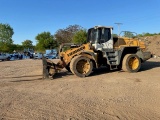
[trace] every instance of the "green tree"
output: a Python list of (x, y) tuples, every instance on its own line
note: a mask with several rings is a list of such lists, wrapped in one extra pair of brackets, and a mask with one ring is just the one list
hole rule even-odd
[(133, 38), (134, 36), (135, 35), (131, 32), (127, 31), (124, 32), (124, 37), (126, 37)]
[(53, 49), (57, 47), (57, 41), (55, 40), (53, 34), (52, 36), (50, 32), (43, 32), (39, 34), (36, 36), (37, 43), (36, 45), (36, 49), (40, 51), (44, 51), (46, 49)]
[(144, 36), (151, 36), (151, 34), (147, 32), (148, 33), (144, 33)]
[(73, 37), (76, 32), (82, 30), (82, 27), (78, 25), (69, 25), (67, 28), (63, 29), (61, 29), (57, 30), (57, 31), (54, 36), (55, 36), (55, 37), (57, 41), (57, 42), (61, 44), (62, 43), (71, 43), (73, 41)]
[(4, 52), (8, 52), (10, 48), (9, 49), (10, 44), (12, 44), (13, 43), (12, 36), (14, 33), (13, 28), (8, 24), (4, 24), (0, 23), (0, 51)]
[(31, 43), (34, 43), (30, 40), (26, 40), (22, 42), (22, 43), (23, 48), (33, 48), (33, 44)]
[(77, 32), (76, 32), (73, 37), (73, 43), (80, 44), (86, 43), (87, 41), (87, 31), (85, 30), (81, 30)]
[(112, 33), (113, 37), (118, 37), (118, 35), (117, 34), (113, 34)]
[(22, 45), (16, 44), (10, 44), (9, 47), (10, 47), (9, 51), (11, 54), (14, 50), (18, 52), (22, 52), (24, 49)]
[(9, 44), (6, 44), (2, 42), (0, 42), (0, 52), (9, 52), (10, 50)]

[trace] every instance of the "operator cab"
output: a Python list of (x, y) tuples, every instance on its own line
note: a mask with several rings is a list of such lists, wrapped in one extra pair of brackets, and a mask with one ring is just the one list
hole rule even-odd
[(113, 50), (113, 42), (112, 33), (113, 27), (99, 26), (95, 26), (94, 28), (90, 28), (88, 31), (88, 34), (87, 41), (91, 43), (95, 48), (97, 50), (104, 51), (102, 50), (106, 51)]

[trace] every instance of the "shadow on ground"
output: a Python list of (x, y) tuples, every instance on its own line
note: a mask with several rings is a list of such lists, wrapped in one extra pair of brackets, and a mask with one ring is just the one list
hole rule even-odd
[[(14, 78), (15, 79), (16, 78), (20, 80), (13, 80), (9, 82), (19, 82), (30, 81), (43, 80), (42, 75), (31, 75), (29, 76), (28, 74), (27, 76), (23, 76), (11, 77), (4, 77), (7, 78)], [(24, 80), (24, 78), (25, 78), (25, 79)], [(27, 80), (27, 78), (28, 78), (28, 79)]]
[(97, 69), (94, 69), (90, 76), (94, 76), (98, 75), (105, 74), (112, 72), (119, 71), (117, 70), (111, 70), (108, 68), (104, 66), (101, 67)]
[(43, 80), (42, 78), (36, 78), (34, 79), (25, 80), (21, 80), (9, 81), (12, 82), (25, 82), (32, 81)]
[(146, 61), (146, 62), (142, 64), (140, 71), (144, 71), (149, 70), (155, 68), (160, 67), (160, 62), (150, 61)]
[(72, 73), (67, 71), (62, 71), (64, 72), (57, 73), (54, 75), (52, 79), (55, 80), (53, 79), (61, 78), (65, 76), (65, 77), (68, 76), (73, 76), (73, 74)]
[(30, 75), (26, 76), (22, 76), (12, 77), (10, 78), (18, 78), (31, 77), (35, 77), (40, 76), (42, 75), (36, 75), (28, 76)]

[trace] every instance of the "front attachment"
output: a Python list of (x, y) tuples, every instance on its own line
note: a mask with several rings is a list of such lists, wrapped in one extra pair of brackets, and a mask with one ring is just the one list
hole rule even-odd
[(56, 64), (50, 60), (47, 59), (43, 57), (42, 59), (43, 67), (43, 79), (49, 79), (49, 76), (52, 76), (53, 79), (54, 75), (64, 68), (64, 65), (62, 61), (61, 60)]

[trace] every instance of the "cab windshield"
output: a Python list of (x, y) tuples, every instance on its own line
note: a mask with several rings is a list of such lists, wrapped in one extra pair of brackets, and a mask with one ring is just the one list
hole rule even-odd
[(87, 41), (93, 43), (97, 43), (95, 42), (99, 43), (103, 43), (106, 42), (111, 39), (111, 33), (110, 28), (100, 28), (94, 29), (96, 28), (92, 28), (88, 30), (88, 37)]

